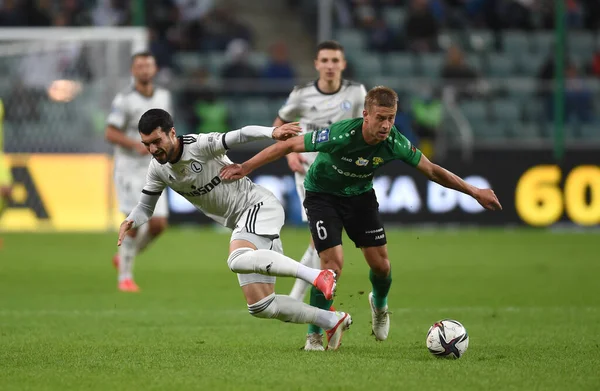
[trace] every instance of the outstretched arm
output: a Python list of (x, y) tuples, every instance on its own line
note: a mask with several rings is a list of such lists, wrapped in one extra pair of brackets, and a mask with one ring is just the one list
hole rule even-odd
[(136, 206), (121, 224), (119, 232), (118, 242), (117, 245), (120, 246), (127, 232), (144, 224), (152, 217), (156, 204), (160, 196), (161, 192), (154, 193), (143, 190), (139, 202)]
[(286, 141), (277, 143), (276, 143), (263, 150), (247, 161), (241, 164), (233, 164), (223, 168), (220, 175), (222, 179), (229, 180), (237, 180), (249, 174), (256, 169), (268, 163), (275, 161), (292, 152), (306, 152), (304, 141), (304, 137), (294, 137)]
[(197, 141), (196, 145), (201, 154), (212, 156), (218, 156), (223, 154), (232, 147), (254, 141), (267, 139), (286, 140), (300, 133), (302, 129), (299, 127), (297, 122), (293, 123), (289, 123), (276, 127), (252, 126), (246, 126), (240, 129), (227, 132), (228, 133), (215, 133), (201, 134), (197, 136)]
[(492, 189), (480, 189), (469, 184), (453, 173), (436, 164), (433, 163), (423, 155), (422, 155), (416, 168), (424, 174), (430, 180), (448, 188), (456, 190), (471, 196), (484, 208), (490, 210), (501, 210), (502, 207)]

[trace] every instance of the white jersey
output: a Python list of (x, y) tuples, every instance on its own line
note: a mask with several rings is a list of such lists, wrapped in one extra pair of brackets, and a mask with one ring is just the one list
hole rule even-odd
[(254, 183), (247, 177), (233, 182), (223, 182), (219, 176), (221, 168), (232, 163), (225, 153), (228, 147), (224, 141), (224, 133), (209, 133), (199, 135), (191, 134), (180, 137), (182, 144), (181, 154), (175, 163), (160, 164), (153, 158), (150, 164), (147, 175), (147, 180), (142, 193), (152, 196), (159, 195), (167, 186), (183, 196), (199, 210), (218, 223), (233, 229), (248, 209), (264, 201), (271, 201), (278, 202), (274, 195), (266, 189)]
[[(112, 126), (122, 131), (129, 138), (142, 141), (138, 132), (138, 122), (142, 115), (147, 111), (153, 108), (159, 108), (172, 113), (172, 100), (170, 92), (163, 88), (155, 87), (152, 96), (148, 97), (141, 94), (131, 85), (128, 89), (116, 95), (112, 103), (111, 111), (107, 119), (107, 124)], [(114, 157), (115, 163), (115, 169), (118, 171), (145, 171), (151, 159), (150, 155), (143, 156), (139, 155), (136, 151), (116, 145)]]
[(317, 81), (312, 82), (302, 86), (295, 87), (289, 96), (287, 101), (279, 111), (278, 115), (284, 122), (292, 122), (299, 119), (300, 125), (304, 132), (311, 132), (315, 130), (326, 128), (332, 124), (340, 120), (361, 117), (364, 106), (364, 101), (367, 93), (364, 85), (343, 79), (340, 88), (337, 92), (331, 93), (324, 93), (318, 88)]

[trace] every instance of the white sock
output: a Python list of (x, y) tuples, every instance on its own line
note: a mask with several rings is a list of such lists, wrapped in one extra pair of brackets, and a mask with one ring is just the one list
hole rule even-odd
[(119, 248), (119, 255), (120, 259), (119, 264), (119, 281), (133, 278), (133, 267), (136, 254), (136, 240), (127, 234), (123, 240), (122, 244)]
[[(289, 296), (297, 300), (303, 301), (305, 296), (308, 289), (311, 285), (301, 279), (296, 279)], [(309, 245), (300, 261), (300, 264), (315, 268), (319, 268), (320, 265), (316, 267), (313, 263), (313, 254), (317, 252)]]
[(249, 313), (260, 318), (275, 318), (285, 322), (305, 324), (314, 324), (326, 330), (333, 328), (340, 319), (335, 312), (319, 309), (285, 295), (279, 295), (271, 294), (258, 302), (248, 306)]
[(250, 273), (287, 277), (295, 277), (300, 278), (312, 284), (322, 270), (307, 267), (284, 255), (271, 250), (255, 250), (248, 248), (240, 248), (233, 251), (228, 258), (228, 264), (231, 270), (237, 273), (245, 274)]
[(139, 227), (135, 238), (136, 246), (136, 253), (138, 254), (142, 252), (154, 238), (151, 234), (149, 229), (150, 225), (148, 223)]

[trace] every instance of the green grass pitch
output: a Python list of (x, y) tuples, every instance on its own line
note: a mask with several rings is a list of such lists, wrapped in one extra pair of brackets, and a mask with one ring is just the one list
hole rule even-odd
[[(370, 334), (368, 269), (359, 251), (345, 238), (345, 266), (336, 297), (336, 306), (353, 314), (354, 324), (344, 337), (341, 349), (334, 352), (302, 352), (306, 327), (250, 317), (235, 277), (226, 266), (228, 235), (211, 230), (172, 229), (137, 260), (136, 279), (143, 291), (137, 295), (116, 292), (116, 274), (110, 262), (116, 243), (116, 234), (3, 234), (4, 245), (0, 252), (0, 390), (268, 390), (320, 390), (431, 390), (600, 390), (600, 264), (597, 233), (556, 233), (532, 230), (388, 230), (389, 252), (393, 267), (393, 284), (390, 296), (391, 330), (387, 342), (376, 342)], [(455, 361), (433, 358), (425, 348), (425, 334), (432, 323), (445, 317), (462, 321), (470, 335), (470, 346), (464, 357)], [(297, 259), (302, 255), (309, 236), (306, 229), (285, 229), (282, 237), (286, 253)], [(281, 278), (276, 287), (279, 293), (288, 293), (292, 282)]]

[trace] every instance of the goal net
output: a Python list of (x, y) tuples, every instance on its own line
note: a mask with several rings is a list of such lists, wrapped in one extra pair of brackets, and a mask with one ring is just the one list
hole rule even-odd
[(38, 152), (47, 153), (76, 152), (81, 153), (105, 151), (107, 147), (103, 140), (104, 120), (112, 98), (127, 83), (131, 54), (146, 48), (146, 30), (142, 28), (12, 28), (0, 30), (0, 70), (4, 76), (0, 81), (1, 95), (5, 109), (4, 127), (5, 151), (11, 153), (23, 153)]

